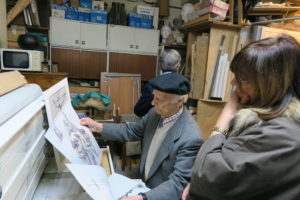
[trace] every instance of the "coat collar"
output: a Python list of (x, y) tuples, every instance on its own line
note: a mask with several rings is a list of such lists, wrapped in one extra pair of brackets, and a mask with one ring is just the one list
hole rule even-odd
[[(155, 158), (149, 172), (148, 177), (146, 177), (146, 181), (152, 177), (157, 170), (161, 164), (169, 155), (172, 149), (173, 145), (180, 137), (182, 133), (183, 124), (185, 124), (187, 112), (184, 108), (183, 112), (180, 116), (175, 123), (168, 131), (167, 136), (166, 136), (156, 154), (160, 156), (155, 156)], [(144, 171), (146, 159), (151, 142), (154, 135), (156, 131), (156, 128), (151, 131), (151, 136), (147, 141), (144, 146), (145, 154), (141, 160), (141, 171), (144, 176)], [(155, 123), (157, 127), (159, 122), (159, 120)]]
[[(241, 109), (236, 115), (236, 116), (233, 121), (232, 127), (229, 134), (231, 136), (235, 136), (239, 134), (248, 127), (252, 126), (252, 125), (261, 123), (265, 120), (260, 119), (256, 112), (254, 111), (268, 111), (265, 109), (253, 109), (247, 108), (249, 109)], [(300, 101), (296, 98), (294, 96), (290, 102), (286, 110), (282, 113), (281, 117), (285, 117), (294, 120), (299, 120), (300, 118)]]

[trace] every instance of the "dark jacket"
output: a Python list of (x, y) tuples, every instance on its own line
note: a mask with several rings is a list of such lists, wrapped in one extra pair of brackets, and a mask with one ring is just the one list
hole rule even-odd
[(146, 84), (145, 84), (143, 89), (142, 94), (139, 99), (134, 108), (134, 112), (138, 117), (142, 117), (146, 114), (147, 114), (149, 110), (153, 107), (151, 104), (152, 101), (154, 96), (153, 94), (153, 90), (152, 86), (148, 83)]
[(235, 124), (228, 138), (220, 134), (211, 137), (204, 143), (198, 154), (193, 168), (190, 191), (188, 199), (197, 200), (281, 200), (300, 200), (300, 102), (294, 98), (289, 105), (288, 109), (279, 117), (266, 121), (260, 119), (255, 112), (250, 109), (244, 109), (239, 111), (235, 120)]

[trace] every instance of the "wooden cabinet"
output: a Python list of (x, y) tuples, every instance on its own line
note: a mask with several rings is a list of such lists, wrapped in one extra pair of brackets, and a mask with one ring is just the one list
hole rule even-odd
[(63, 79), (68, 77), (68, 74), (66, 73), (48, 73), (40, 72), (42, 73), (36, 72), (22, 72), (22, 75), (24, 75), (26, 79), (29, 83), (35, 83), (39, 85), (42, 89), (43, 90), (45, 90), (51, 87)]
[(138, 28), (114, 25), (109, 25), (108, 30), (108, 47), (109, 51), (116, 52), (131, 53), (138, 54), (157, 55), (158, 51), (159, 41), (159, 32), (158, 30)]
[(97, 50), (106, 50), (106, 35), (107, 25), (103, 24), (88, 23), (84, 22), (70, 20), (51, 18), (51, 29), (50, 42), (52, 47), (64, 47), (80, 49)]
[[(186, 76), (190, 77), (192, 86), (190, 97), (197, 100), (197, 121), (203, 131), (204, 137), (207, 139), (225, 103), (230, 96), (231, 90), (231, 82), (233, 75), (229, 70), (229, 65), (234, 55), (238, 52), (241, 47), (240, 26), (226, 23), (227, 22), (216, 22), (211, 19), (209, 15), (205, 15), (194, 20), (190, 21), (183, 25), (183, 28), (189, 31), (188, 36), (187, 56), (186, 59), (187, 65)], [(213, 93), (218, 87), (217, 94)]]
[(110, 53), (109, 67), (109, 71), (112, 72), (130, 73), (134, 73), (141, 74), (141, 76), (142, 80), (149, 80), (155, 77), (156, 73), (156, 70), (157, 56), (145, 55), (128, 54), (122, 53)]
[(134, 106), (136, 103), (140, 95), (141, 82), (141, 78), (140, 74), (115, 73), (101, 73), (101, 93), (102, 93), (110, 97), (111, 97), (111, 101), (110, 105), (113, 106), (117, 106), (115, 107), (119, 110), (118, 114), (133, 114)]
[(52, 62), (57, 62), (58, 64), (58, 71), (61, 72), (68, 72), (70, 78), (78, 78), (95, 79), (99, 79), (100, 75), (100, 73), (105, 71), (106, 69), (106, 53), (104, 52), (84, 51), (72, 50), (70, 49), (52, 48), (51, 52), (52, 58)]

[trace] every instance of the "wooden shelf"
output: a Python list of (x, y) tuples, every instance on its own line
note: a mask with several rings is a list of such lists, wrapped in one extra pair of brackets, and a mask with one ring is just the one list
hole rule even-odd
[(241, 26), (240, 25), (236, 25), (229, 22), (225, 22), (215, 21), (211, 18), (210, 14), (206, 14), (208, 15), (204, 15), (197, 18), (189, 21), (183, 24), (181, 28), (185, 31), (195, 31), (193, 32), (201, 31), (207, 29), (208, 29), (212, 26), (216, 27), (220, 27), (228, 29), (235, 29), (237, 30), (241, 28)]
[(185, 49), (186, 48), (186, 44), (171, 44), (161, 43), (160, 46), (163, 46), (167, 48), (181, 49)]
[(249, 13), (248, 15), (250, 16), (254, 16), (271, 15), (282, 15), (288, 12), (300, 11), (300, 7), (271, 7), (267, 8), (267, 7), (265, 8), (252, 8)]

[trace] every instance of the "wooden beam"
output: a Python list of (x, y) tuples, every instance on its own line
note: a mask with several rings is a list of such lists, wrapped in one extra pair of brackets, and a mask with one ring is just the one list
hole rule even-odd
[(16, 16), (20, 13), (30, 4), (32, 0), (18, 0), (15, 6), (11, 9), (7, 15), (7, 25), (8, 25), (14, 20)]

